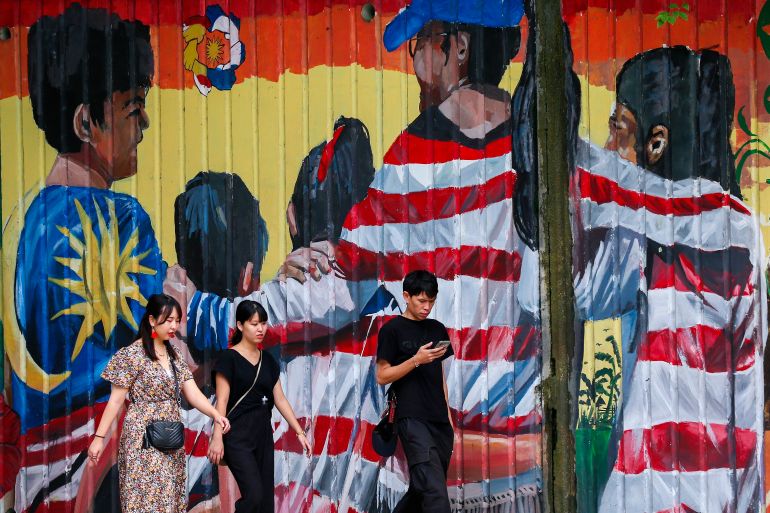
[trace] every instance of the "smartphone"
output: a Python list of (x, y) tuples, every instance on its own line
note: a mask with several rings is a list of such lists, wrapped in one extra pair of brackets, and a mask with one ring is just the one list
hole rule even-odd
[(441, 341), (438, 341), (433, 343), (432, 349), (437, 349), (444, 348), (448, 346), (449, 346), (450, 342), (449, 340), (445, 340)]

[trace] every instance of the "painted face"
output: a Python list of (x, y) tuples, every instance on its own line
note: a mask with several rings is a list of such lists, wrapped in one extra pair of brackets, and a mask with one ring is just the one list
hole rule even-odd
[(242, 331), (243, 339), (253, 344), (261, 344), (267, 331), (267, 321), (261, 321), (258, 314), (254, 314), (251, 318), (244, 323), (238, 322), (236, 327)]
[[(414, 70), (420, 87), (420, 112), (430, 106), (439, 105), (449, 96), (452, 86), (457, 85), (459, 74), (457, 51), (457, 36), (446, 32), (443, 24), (439, 22), (429, 22), (409, 43), (413, 59)], [(449, 40), (449, 49), (448, 56), (442, 49), (442, 44)]]
[(431, 298), (424, 292), (422, 292), (418, 295), (410, 296), (408, 293), (404, 292), (404, 298), (406, 302), (407, 310), (411, 316), (418, 320), (423, 320), (427, 318), (432, 310), (436, 300), (436, 297)]
[(617, 152), (623, 158), (635, 164), (639, 163), (636, 149), (637, 139), (636, 141), (637, 121), (632, 111), (623, 104), (619, 102), (609, 120), (609, 136), (605, 145), (606, 149)]
[(180, 319), (179, 313), (174, 309), (167, 317), (160, 322), (152, 316), (149, 317), (150, 323), (157, 335), (157, 339), (161, 340), (161, 341), (173, 339), (179, 327)]
[(92, 122), (90, 144), (97, 157), (104, 163), (106, 169), (110, 171), (112, 180), (119, 180), (135, 175), (137, 168), (137, 147), (143, 137), (143, 131), (149, 127), (149, 120), (145, 107), (147, 92), (145, 88), (121, 92), (114, 92), (110, 100), (106, 101), (104, 105), (104, 113), (105, 117), (104, 126)]

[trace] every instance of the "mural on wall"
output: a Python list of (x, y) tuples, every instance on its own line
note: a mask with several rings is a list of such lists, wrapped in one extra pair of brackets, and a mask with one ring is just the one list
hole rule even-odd
[[(768, 215), (761, 195), (765, 185), (754, 173), (768, 163), (750, 157), (761, 154), (762, 139), (747, 126), (766, 127), (767, 112), (749, 105), (754, 91), (767, 85), (760, 82), (762, 63), (748, 73), (734, 74), (736, 56), (742, 72), (751, 55), (754, 33), (753, 6), (731, 6), (725, 11), (700, 3), (604, 8), (589, 2), (585, 10), (564, 2), (565, 17), (570, 25), (578, 72), (593, 106), (583, 117), (575, 177), (575, 274), (577, 310), (582, 323), (577, 349), (576, 456), (580, 511), (759, 511), (765, 507), (763, 447), (763, 356), (767, 330), (767, 301), (764, 274), (766, 253), (761, 239)], [(625, 27), (645, 27), (643, 38)]]
[[(376, 2), (373, 22), (359, 15), (363, 2), (310, 2), (305, 6), (239, 1), (163, 7), (141, 0), (122, 6), (44, 2), (32, 8), (1, 0), (0, 21), (12, 28), (10, 41), (0, 41), (0, 130), (3, 238), (3, 348), (8, 370), (0, 403), (0, 491), (2, 511), (117, 511), (117, 428), (98, 466), (85, 466), (85, 452), (110, 387), (98, 377), (113, 352), (132, 342), (147, 295), (164, 290), (186, 305), (186, 322), (176, 343), (212, 402), (211, 366), (230, 338), (234, 308), (244, 297), (259, 300), (268, 310), (271, 327), (264, 346), (280, 360), (286, 394), (312, 439), (314, 452), (307, 458), (281, 418), (275, 416), (276, 511), (390, 512), (409, 485), (403, 453), (383, 461), (372, 449), (370, 436), (383, 405), (384, 391), (374, 379), (377, 330), (402, 309), (401, 279), (410, 269), (427, 268), (439, 277), (439, 298), (433, 315), (447, 326), (456, 356), (448, 373), (449, 402), (458, 432), (447, 481), (457, 511), (541, 512), (541, 358), (535, 117), (537, 19), (521, 1), (461, 2), (426, 0)], [(572, 184), (575, 286), (578, 320), (574, 409), (579, 511), (758, 511), (764, 507), (763, 352), (767, 329), (764, 234), (769, 216), (768, 81), (770, 58), (752, 54), (767, 43), (770, 7), (737, 6), (724, 13), (701, 2), (617, 7), (591, 1), (563, 4), (569, 162), (575, 165)], [(231, 511), (237, 490), (226, 469), (212, 467), (206, 458), (210, 422), (190, 409), (186, 416), (189, 508), (199, 512)]]

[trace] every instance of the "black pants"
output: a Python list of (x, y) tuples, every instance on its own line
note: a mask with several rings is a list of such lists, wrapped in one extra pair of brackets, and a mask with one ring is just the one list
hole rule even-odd
[(397, 425), (399, 438), (405, 451), (409, 468), (410, 481), (408, 490), (396, 506), (393, 513), (451, 513), (446, 482), (448, 468), (453, 448), (454, 435), (450, 423), (434, 423), (414, 418), (399, 419)]
[(241, 497), (235, 504), (235, 513), (274, 513), (274, 449), (270, 410), (266, 408), (258, 408), (233, 419), (230, 432), (223, 437), (224, 445), (224, 457), (239, 487)]

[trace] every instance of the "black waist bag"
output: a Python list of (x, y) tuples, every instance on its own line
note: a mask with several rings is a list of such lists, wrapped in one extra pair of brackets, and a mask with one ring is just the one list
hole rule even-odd
[[(144, 449), (154, 448), (161, 451), (172, 451), (180, 449), (184, 446), (184, 424), (179, 421), (155, 421), (148, 424), (146, 428), (143, 444)], [(181, 407), (181, 399), (177, 374), (173, 359), (170, 362), (174, 378), (177, 404)]]

